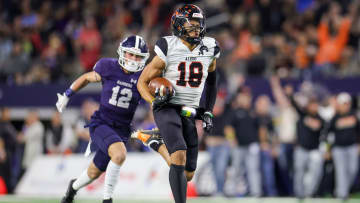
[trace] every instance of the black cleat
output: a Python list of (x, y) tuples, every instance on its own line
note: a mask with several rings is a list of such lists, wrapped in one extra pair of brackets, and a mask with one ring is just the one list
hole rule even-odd
[(112, 203), (112, 201), (113, 203), (112, 198), (104, 200), (103, 199), (103, 203)]
[(156, 151), (158, 151), (159, 147), (164, 143), (163, 139), (160, 134), (160, 131), (156, 128), (157, 129), (149, 130), (137, 130), (137, 131), (132, 133), (131, 136), (131, 138), (137, 139), (141, 141), (145, 146), (149, 146), (151, 148)]
[(73, 184), (76, 180), (77, 179), (72, 179), (69, 184), (67, 191), (64, 197), (62, 198), (61, 203), (73, 203), (74, 196), (76, 195), (77, 191), (73, 189), (72, 184), (73, 186)]

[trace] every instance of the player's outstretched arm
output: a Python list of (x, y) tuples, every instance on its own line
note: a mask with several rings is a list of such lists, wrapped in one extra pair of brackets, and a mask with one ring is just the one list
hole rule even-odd
[(144, 99), (151, 104), (154, 99), (154, 98), (150, 92), (148, 85), (151, 80), (162, 75), (162, 73), (165, 67), (165, 63), (160, 57), (156, 56), (152, 59), (152, 60), (145, 68), (141, 74), (137, 84), (137, 87), (139, 92), (143, 98)]
[(65, 108), (71, 96), (84, 87), (89, 83), (94, 82), (99, 82), (101, 81), (101, 77), (97, 72), (93, 71), (91, 72), (89, 72), (82, 75), (73, 82), (69, 89), (68, 89), (62, 94), (57, 93), (58, 99), (56, 105), (57, 108), (59, 112), (62, 112)]

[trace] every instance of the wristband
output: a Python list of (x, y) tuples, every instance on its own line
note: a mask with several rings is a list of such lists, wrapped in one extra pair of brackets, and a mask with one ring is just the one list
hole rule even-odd
[(75, 91), (74, 91), (70, 88), (65, 91), (65, 95), (68, 97), (70, 97), (75, 94)]

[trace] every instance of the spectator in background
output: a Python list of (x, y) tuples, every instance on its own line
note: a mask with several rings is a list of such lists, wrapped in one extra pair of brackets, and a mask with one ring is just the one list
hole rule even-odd
[(318, 34), (319, 50), (316, 57), (316, 65), (325, 65), (329, 63), (335, 64), (338, 63), (341, 56), (341, 54), (347, 43), (349, 36), (350, 27), (352, 22), (352, 19), (348, 17), (341, 17), (341, 7), (336, 1), (332, 1), (330, 5), (329, 12), (323, 16), (318, 28)]
[(273, 157), (274, 129), (272, 117), (270, 114), (270, 107), (271, 103), (269, 97), (265, 95), (260, 95), (257, 99), (255, 103), (255, 107), (257, 123), (259, 139), (260, 140), (261, 160), (261, 168), (263, 176), (262, 179), (263, 180), (264, 194), (267, 196), (277, 196), (277, 191), (275, 178), (274, 161)]
[(84, 128), (84, 126), (90, 123), (91, 115), (99, 108), (99, 104), (95, 101), (91, 99), (87, 99), (82, 103), (81, 110), (81, 115), (76, 124), (75, 128), (75, 132), (77, 139), (77, 145), (75, 149), (76, 154), (77, 153), (85, 153), (87, 146), (89, 142), (90, 138), (89, 130), (86, 128)]
[(51, 78), (52, 81), (57, 81), (62, 75), (62, 69), (61, 62), (64, 61), (65, 55), (65, 48), (62, 41), (57, 33), (52, 33), (49, 38), (48, 43), (44, 48), (41, 55), (41, 59), (43, 60), (46, 67), (50, 70)]
[(1, 30), (0, 31), (0, 70), (1, 82), (5, 82), (6, 80), (7, 74), (4, 70), (5, 68), (3, 64), (6, 62), (12, 53), (13, 45), (13, 43), (10, 37), (9, 37), (3, 33), (5, 31)]
[(293, 193), (292, 175), (293, 157), (294, 148), (296, 136), (296, 122), (297, 118), (296, 113), (293, 109), (288, 99), (284, 93), (278, 77), (272, 76), (270, 81), (272, 93), (275, 99), (278, 110), (276, 131), (277, 131), (279, 145), (278, 147), (277, 158), (281, 175), (280, 176), (280, 181), (283, 191), (284, 195), (292, 195)]
[(146, 113), (144, 117), (144, 119), (141, 123), (138, 128), (140, 129), (149, 130), (157, 127), (156, 126), (154, 119), (153, 114), (150, 108)]
[(37, 111), (33, 110), (31, 110), (28, 114), (25, 120), (25, 123), (22, 130), (17, 137), (17, 141), (21, 144), (25, 144), (24, 148), (24, 152), (22, 162), (22, 175), (34, 161), (37, 157), (43, 153), (43, 143), (44, 131), (44, 127), (40, 120), (39, 119)]
[(76, 47), (77, 45), (80, 56), (80, 62), (83, 68), (84, 72), (86, 72), (91, 71), (95, 64), (98, 59), (99, 59), (100, 55), (101, 48), (102, 42), (101, 36), (99, 31), (94, 17), (92, 16), (88, 16), (85, 21), (85, 25), (81, 28), (78, 39), (77, 38), (76, 45)]
[[(229, 115), (227, 115), (228, 120), (225, 127), (225, 133), (227, 137), (235, 137), (233, 145), (235, 146), (232, 153), (232, 163), (238, 175), (244, 175), (245, 173), (244, 168), (246, 168), (247, 175), (249, 184), (250, 195), (256, 197), (261, 196), (261, 183), (260, 160), (260, 153), (258, 133), (256, 123), (255, 115), (251, 111), (251, 103), (252, 97), (250, 91), (247, 87), (243, 87), (239, 89), (239, 90), (233, 102), (233, 105)], [(245, 167), (243, 167), (244, 163)]]
[[(5, 193), (5, 194), (7, 193), (7, 189), (8, 187), (5, 179), (9, 179), (10, 175), (10, 167), (8, 163), (5, 142), (1, 136), (0, 139), (0, 182), (3, 183), (5, 182), (5, 184), (1, 184), (1, 194)], [(6, 188), (3, 190), (4, 186)]]
[(46, 84), (50, 82), (51, 76), (50, 70), (44, 66), (45, 65), (39, 62), (40, 63), (34, 63), (31, 68), (29, 72), (24, 76), (26, 77), (21, 77), (15, 78), (18, 80), (16, 80), (18, 85), (38, 84)]
[(58, 154), (71, 153), (72, 151), (73, 146), (74, 142), (74, 134), (73, 130), (70, 125), (66, 125), (68, 124), (62, 122), (61, 118), (61, 114), (59, 112), (55, 111), (52, 116), (51, 121), (49, 128), (46, 132), (45, 138), (46, 142), (46, 150), (48, 154)]
[(2, 73), (12, 77), (9, 78), (13, 80), (7, 81), (7, 82), (11, 84), (17, 83), (16, 84), (22, 83), (15, 79), (18, 77), (22, 77), (27, 70), (29, 69), (30, 65), (30, 60), (29, 55), (27, 55), (24, 51), (23, 43), (21, 41), (17, 40), (13, 43), (11, 55), (6, 59), (2, 65), (1, 70), (2, 68)]
[(1, 108), (0, 132), (0, 176), (2, 176), (6, 184), (7, 189), (8, 193), (12, 194), (15, 187), (16, 182), (12, 170), (12, 165), (14, 161), (15, 152), (16, 146), (16, 137), (17, 133), (13, 125), (11, 124), (10, 119), (10, 110), (6, 107)]
[[(321, 132), (324, 127), (324, 122), (318, 113), (318, 102), (316, 98), (312, 97), (308, 98), (305, 107), (301, 107), (295, 100), (293, 95), (292, 88), (287, 88), (286, 92), (292, 105), (298, 113), (299, 118), (297, 124), (297, 145), (295, 149), (294, 160), (295, 173), (294, 176), (294, 188), (296, 197), (302, 199), (302, 198), (314, 196), (320, 183), (322, 177), (323, 165), (324, 160), (323, 155), (320, 151), (320, 140)], [(304, 178), (308, 176), (308, 180)]]
[(210, 155), (211, 162), (213, 169), (215, 179), (217, 188), (217, 192), (216, 195), (224, 195), (224, 187), (227, 167), (230, 156), (230, 148), (229, 144), (225, 138), (224, 129), (226, 122), (225, 106), (225, 102), (223, 98), (217, 97), (213, 110), (213, 116), (214, 114), (213, 123), (214, 126), (212, 132), (207, 134), (205, 138), (207, 149)]
[(360, 128), (359, 121), (354, 111), (351, 110), (351, 96), (347, 93), (340, 93), (337, 97), (337, 111), (330, 123), (329, 131), (334, 132), (335, 138), (334, 145), (332, 149), (332, 154), (335, 167), (335, 194), (337, 198), (347, 199), (349, 194), (350, 189), (355, 180), (357, 174), (359, 162), (359, 138)]

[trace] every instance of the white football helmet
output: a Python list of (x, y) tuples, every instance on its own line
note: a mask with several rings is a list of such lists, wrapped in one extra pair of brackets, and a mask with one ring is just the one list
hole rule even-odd
[[(149, 57), (149, 52), (146, 43), (142, 37), (137, 35), (133, 35), (124, 39), (120, 44), (117, 51), (119, 57), (118, 61), (121, 66), (125, 69), (130, 72), (137, 72), (143, 70), (146, 62)], [(130, 59), (125, 57), (126, 52), (134, 54), (141, 57), (141, 61), (138, 61)]]

